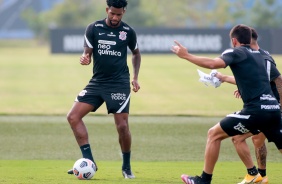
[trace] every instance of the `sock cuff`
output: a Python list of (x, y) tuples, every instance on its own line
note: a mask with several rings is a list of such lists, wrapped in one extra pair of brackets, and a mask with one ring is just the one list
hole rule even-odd
[(82, 149), (85, 148), (90, 147), (90, 144), (86, 144), (79, 147)]
[(201, 176), (204, 181), (211, 181), (212, 179), (212, 174), (209, 174), (203, 171)]

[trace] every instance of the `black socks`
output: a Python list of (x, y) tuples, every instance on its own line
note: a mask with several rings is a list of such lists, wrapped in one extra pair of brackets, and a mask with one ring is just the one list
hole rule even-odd
[(83, 158), (85, 158), (89, 159), (94, 162), (94, 159), (92, 155), (91, 149), (89, 144), (84, 144), (86, 145), (80, 146), (80, 147), (82, 154)]
[(247, 169), (248, 174), (254, 176), (258, 174), (258, 171), (255, 165), (253, 168)]
[(258, 169), (258, 171), (262, 177), (266, 176), (266, 169)]
[(124, 152), (122, 153), (123, 159), (122, 171), (123, 170), (131, 170), (130, 162), (131, 152)]
[(212, 179), (212, 174), (208, 174), (203, 171), (201, 177), (203, 182), (210, 182)]

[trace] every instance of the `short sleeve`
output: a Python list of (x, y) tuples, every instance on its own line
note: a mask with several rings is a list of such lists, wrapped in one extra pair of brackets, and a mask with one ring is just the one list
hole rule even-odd
[(85, 31), (84, 40), (84, 47), (93, 48), (94, 42), (94, 38), (95, 38), (94, 34), (93, 27), (94, 24), (89, 24), (91, 25), (88, 25)]
[(129, 40), (128, 45), (129, 49), (132, 51), (136, 50), (138, 47), (137, 38), (136, 33), (132, 28), (131, 36)]
[(238, 49), (231, 48), (226, 50), (221, 54), (220, 58), (226, 63), (226, 66), (232, 65), (232, 64), (240, 62), (247, 58), (246, 54), (240, 50)]

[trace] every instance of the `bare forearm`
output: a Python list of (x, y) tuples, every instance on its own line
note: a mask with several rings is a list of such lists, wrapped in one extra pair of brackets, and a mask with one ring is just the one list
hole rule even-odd
[(234, 77), (235, 76), (230, 76), (224, 75), (220, 80), (223, 82), (225, 82), (236, 85), (236, 81)]
[(215, 63), (213, 59), (205, 57), (198, 56), (188, 53), (187, 54), (184, 59), (188, 60), (189, 61), (194, 64), (204, 68), (212, 69), (216, 68), (214, 67), (214, 63)]
[(225, 66), (225, 65), (224, 61), (219, 58), (212, 59), (212, 58), (205, 57), (193, 55), (194, 54), (187, 53), (187, 55), (183, 58), (189, 61), (194, 64), (204, 68), (213, 69), (224, 68)]
[(136, 79), (137, 81), (139, 72), (140, 68), (141, 62), (141, 57), (140, 53), (136, 54), (133, 54), (132, 58), (133, 72), (133, 79)]
[(212, 58), (198, 56), (191, 54), (188, 51), (185, 47), (175, 40), (176, 41), (174, 41), (176, 45), (174, 46), (172, 46), (171, 51), (181, 58), (189, 61), (194, 64), (204, 68), (213, 69), (223, 68), (227, 66), (226, 65), (224, 61), (220, 58), (210, 59)]

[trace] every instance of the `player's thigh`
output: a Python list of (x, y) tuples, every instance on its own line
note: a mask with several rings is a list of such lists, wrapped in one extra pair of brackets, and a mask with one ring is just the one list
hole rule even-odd
[(105, 91), (102, 96), (105, 101), (107, 107), (108, 113), (118, 114), (119, 113), (129, 113), (130, 99), (130, 90), (129, 88), (127, 89), (112, 89), (109, 91)]
[(261, 116), (261, 115), (253, 113), (254, 114), (251, 114), (240, 111), (241, 112), (235, 112), (237, 113), (227, 115), (225, 118), (220, 121), (220, 125), (225, 132), (230, 136), (241, 135), (248, 133), (257, 134), (259, 133), (258, 128), (258, 126), (256, 126), (256, 122), (258, 121)]
[(208, 134), (208, 139), (211, 140), (222, 140), (229, 137), (227, 133), (222, 129), (219, 123), (217, 123), (217, 124), (213, 126), (213, 127), (209, 129)]
[(86, 88), (79, 93), (75, 100), (76, 103), (77, 101), (79, 105), (78, 106), (76, 109), (79, 111), (82, 110), (82, 113), (84, 113), (91, 109), (89, 112), (95, 112), (104, 102), (103, 98), (102, 97), (103, 92), (101, 90), (92, 88), (88, 85)]
[(70, 120), (76, 120), (81, 119), (87, 114), (92, 111), (94, 107), (93, 106), (93, 105), (82, 102), (74, 102), (74, 103), (70, 111), (67, 116), (68, 116), (69, 121)]

